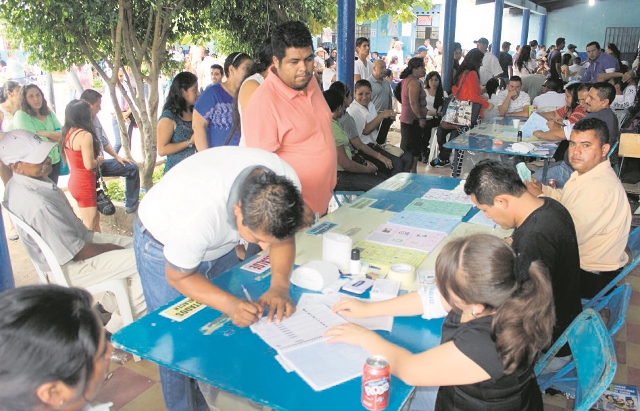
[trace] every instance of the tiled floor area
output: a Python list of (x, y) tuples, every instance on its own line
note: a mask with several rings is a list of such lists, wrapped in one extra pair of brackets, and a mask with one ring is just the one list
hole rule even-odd
[[(98, 396), (98, 402), (113, 402), (112, 411), (165, 411), (159, 381), (158, 369), (155, 364), (144, 360), (135, 363), (129, 356), (129, 361), (122, 365), (111, 362), (111, 377), (103, 387)], [(626, 324), (616, 336), (615, 346), (618, 358), (618, 369), (614, 382), (640, 386), (640, 267), (625, 280), (634, 287)], [(9, 247), (17, 283), (37, 283), (37, 279), (26, 280), (20, 279), (25, 276), (34, 278), (35, 274), (26, 273), (29, 269), (33, 270), (20, 244), (11, 241)], [(573, 401), (565, 399), (561, 394), (551, 397), (544, 394), (545, 411), (569, 410), (573, 408)], [(448, 168), (432, 170), (421, 163), (417, 172), (442, 175), (449, 175), (450, 171)], [(226, 404), (220, 404), (220, 409), (228, 411), (239, 411), (241, 406), (228, 401)], [(21, 272), (17, 272), (16, 266), (22, 267)]]

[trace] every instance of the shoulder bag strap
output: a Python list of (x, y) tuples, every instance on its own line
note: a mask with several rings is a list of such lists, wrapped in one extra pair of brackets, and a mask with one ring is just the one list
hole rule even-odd
[(454, 96), (453, 97), (454, 99), (458, 99), (458, 96), (462, 87), (463, 84), (467, 77), (469, 73), (469, 71), (467, 70), (459, 84), (458, 89)]

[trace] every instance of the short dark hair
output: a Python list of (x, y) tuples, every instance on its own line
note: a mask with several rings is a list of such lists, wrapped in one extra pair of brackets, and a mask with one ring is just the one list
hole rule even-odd
[(355, 47), (359, 47), (365, 42), (370, 43), (369, 39), (365, 37), (360, 37), (358, 38), (357, 38), (355, 43)]
[(515, 75), (509, 78), (509, 82), (520, 82), (518, 83), (522, 84), (522, 80), (520, 76)]
[(614, 101), (616, 93), (615, 87), (611, 84), (607, 82), (596, 82), (591, 86), (597, 90), (598, 97), (602, 100), (608, 99), (609, 105)]
[(343, 97), (344, 98), (350, 95), (351, 94), (351, 90), (350, 89), (346, 84), (339, 81), (336, 81), (330, 85), (329, 90), (335, 90), (339, 92)]
[(242, 224), (254, 232), (258, 232), (272, 236), (278, 240), (282, 240), (293, 236), (302, 223), (303, 211), (303, 201), (300, 193), (292, 181), (269, 170), (252, 174), (244, 182), (240, 190), (239, 201), (243, 217)]
[(501, 48), (504, 49), (509, 48), (511, 45), (511, 43), (507, 41), (506, 41), (502, 43)]
[(574, 124), (573, 130), (572, 132), (578, 131), (581, 132), (590, 131), (594, 131), (601, 145), (609, 144), (609, 131), (606, 123), (600, 119), (594, 118), (583, 118)]
[(453, 49), (454, 51), (459, 49), (462, 50), (462, 47), (460, 43), (459, 42), (455, 42), (453, 43), (454, 45), (454, 49)]
[(391, 69), (386, 69), (384, 73), (384, 77), (394, 76), (393, 75), (393, 71), (392, 73)]
[(464, 186), (464, 190), (467, 195), (474, 195), (478, 203), (493, 206), (495, 197), (499, 195), (510, 195), (515, 197), (519, 197), (527, 190), (518, 173), (514, 166), (494, 160), (486, 159), (477, 163), (475, 167), (471, 170), (467, 178)]
[(558, 78), (551, 77), (547, 79), (546, 80), (544, 84), (543, 84), (547, 89), (552, 90), (559, 93), (563, 91), (563, 82)]
[(565, 38), (561, 37), (557, 38), (555, 44), (557, 48), (558, 46), (559, 48), (560, 44), (565, 43)]
[(219, 70), (220, 74), (224, 75), (224, 70), (222, 66), (218, 64), (215, 64), (211, 65), (210, 69), (215, 69)]
[(287, 48), (312, 48), (313, 46), (311, 33), (306, 25), (299, 21), (287, 21), (274, 28), (271, 40), (272, 50), (275, 57), (280, 61), (285, 57)]
[(323, 94), (326, 101), (331, 111), (334, 112), (344, 104), (344, 97), (338, 90), (334, 89), (327, 89)]
[(102, 96), (102, 94), (95, 90), (91, 89), (85, 89), (80, 96), (80, 99), (88, 103), (89, 104), (95, 104)]
[(357, 90), (362, 87), (367, 87), (371, 90), (372, 89), (372, 85), (371, 84), (368, 80), (364, 79), (361, 79), (357, 81), (354, 86), (354, 91)]
[(37, 388), (46, 382), (59, 381), (83, 393), (94, 372), (94, 359), (97, 354), (104, 331), (98, 315), (92, 307), (92, 298), (87, 291), (76, 288), (70, 288), (53, 285), (36, 285), (21, 287), (5, 291), (0, 294), (0, 367), (0, 402), (5, 410), (32, 410), (42, 405), (36, 394)]
[(529, 43), (529, 44), (532, 48), (538, 46), (538, 44), (537, 40), (531, 40)]
[(601, 48), (599, 42), (596, 41), (592, 41), (586, 45), (585, 49), (591, 46), (595, 46), (597, 50), (601, 50)]

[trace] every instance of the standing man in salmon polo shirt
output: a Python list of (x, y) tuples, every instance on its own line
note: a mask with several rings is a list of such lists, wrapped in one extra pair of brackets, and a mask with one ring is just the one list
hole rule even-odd
[(299, 177), (302, 188), (301, 192), (305, 205), (305, 223), (311, 224), (315, 213), (322, 215), (326, 213), (336, 181), (336, 167), (337, 157), (331, 125), (332, 115), (317, 81), (313, 81), (313, 69), (314, 57), (311, 34), (304, 23), (297, 21), (288, 21), (275, 28), (272, 35), (273, 63), (270, 74), (252, 96), (242, 117), (242, 128), (245, 134), (247, 147), (254, 147), (273, 152), (293, 167)]

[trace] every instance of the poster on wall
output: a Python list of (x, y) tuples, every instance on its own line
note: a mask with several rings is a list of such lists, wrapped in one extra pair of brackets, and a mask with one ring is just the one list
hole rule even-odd
[(402, 36), (405, 37), (410, 37), (412, 33), (412, 23), (403, 23), (402, 26)]

